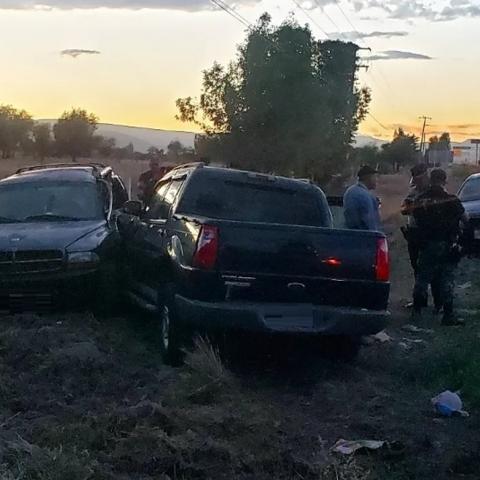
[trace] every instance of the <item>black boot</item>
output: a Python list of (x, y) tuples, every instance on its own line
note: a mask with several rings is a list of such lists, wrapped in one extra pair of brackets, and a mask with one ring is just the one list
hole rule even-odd
[(453, 302), (449, 302), (444, 304), (444, 311), (442, 320), (441, 324), (444, 326), (463, 326), (465, 325), (465, 321), (461, 319), (458, 319), (454, 313), (453, 308)]

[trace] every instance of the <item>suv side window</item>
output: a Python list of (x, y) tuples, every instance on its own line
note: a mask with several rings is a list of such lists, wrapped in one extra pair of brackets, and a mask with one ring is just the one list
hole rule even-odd
[(163, 219), (162, 215), (165, 195), (169, 188), (171, 183), (172, 182), (168, 181), (158, 186), (151, 198), (149, 203), (146, 209), (145, 216), (146, 219)]
[(179, 179), (175, 179), (171, 182), (170, 187), (166, 193), (164, 200), (164, 212), (161, 212), (165, 215), (161, 218), (167, 219), (170, 211), (185, 180), (185, 176)]

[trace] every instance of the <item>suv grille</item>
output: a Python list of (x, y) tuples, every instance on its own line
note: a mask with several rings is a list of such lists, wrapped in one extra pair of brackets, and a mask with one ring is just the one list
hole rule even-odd
[(61, 270), (63, 265), (63, 252), (58, 250), (41, 250), (39, 251), (34, 250), (30, 251), (0, 252), (0, 274), (13, 275), (18, 275), (26, 273), (38, 273), (53, 272)]

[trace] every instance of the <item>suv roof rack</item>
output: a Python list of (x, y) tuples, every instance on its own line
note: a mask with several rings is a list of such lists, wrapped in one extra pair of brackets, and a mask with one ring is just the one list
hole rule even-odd
[(16, 171), (15, 174), (19, 174), (27, 172), (36, 171), (47, 169), (76, 168), (88, 167), (93, 168), (96, 173), (100, 173), (106, 169), (105, 165), (98, 163), (88, 163), (84, 164), (78, 163), (60, 163), (56, 164), (52, 164), (38, 165), (26, 167), (21, 168)]
[(182, 164), (175, 167), (170, 171), (173, 171), (186, 168), (200, 168), (206, 166), (206, 163), (204, 162), (192, 162), (190, 163)]

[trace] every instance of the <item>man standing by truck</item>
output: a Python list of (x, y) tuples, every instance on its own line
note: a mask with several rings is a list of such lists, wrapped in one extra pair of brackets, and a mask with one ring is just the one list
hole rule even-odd
[[(410, 261), (414, 274), (416, 274), (417, 268), (420, 245), (420, 241), (418, 229), (413, 214), (413, 207), (416, 198), (427, 190), (430, 186), (430, 178), (428, 174), (428, 169), (425, 163), (420, 163), (411, 168), (411, 189), (408, 195), (403, 202), (401, 206), (401, 211), (402, 215), (407, 216), (407, 225), (401, 229), (404, 236), (407, 242)], [(431, 285), (431, 290), (434, 303), (435, 313), (440, 313), (442, 306), (442, 299), (440, 290), (434, 279)], [(413, 306), (412, 303), (407, 306)]]
[(371, 193), (377, 188), (377, 177), (378, 171), (367, 165), (361, 167), (358, 173), (358, 182), (347, 189), (344, 196), (344, 214), (346, 227), (350, 229), (361, 230), (382, 231), (379, 207), (380, 203), (377, 197)]
[(430, 176), (430, 187), (414, 199), (413, 214), (418, 231), (419, 246), (414, 293), (413, 314), (415, 318), (421, 317), (422, 308), (426, 305), (429, 284), (437, 284), (443, 303), (443, 314), (442, 325), (449, 326), (461, 325), (463, 323), (455, 318), (453, 308), (454, 284), (454, 276), (460, 255), (458, 240), (460, 232), (460, 222), (465, 219), (465, 211), (463, 205), (457, 197), (446, 192), (445, 188), (447, 177), (446, 172), (441, 169), (433, 169)]

